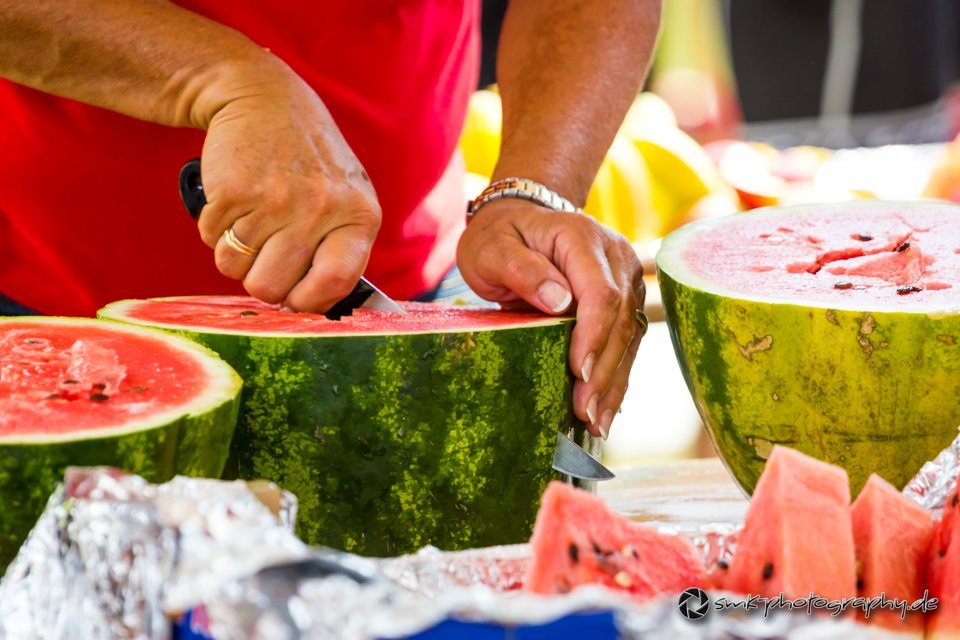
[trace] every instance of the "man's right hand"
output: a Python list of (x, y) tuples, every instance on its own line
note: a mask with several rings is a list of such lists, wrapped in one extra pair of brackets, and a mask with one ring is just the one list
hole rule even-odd
[[(347, 295), (363, 273), (380, 223), (381, 214), (374, 187), (318, 96), (279, 60), (270, 74), (260, 80), (237, 79), (236, 93), (242, 96), (224, 104), (211, 118), (201, 159), (207, 203), (198, 222), (203, 241), (215, 249), (216, 266), (226, 276), (242, 280), (247, 292), (260, 299), (299, 311), (322, 312)], [(255, 256), (246, 255), (229, 246), (222, 236), (231, 226), (238, 240), (260, 252)]]

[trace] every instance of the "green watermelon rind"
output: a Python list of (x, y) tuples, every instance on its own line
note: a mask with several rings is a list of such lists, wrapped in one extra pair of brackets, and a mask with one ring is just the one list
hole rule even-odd
[[(133, 334), (161, 340), (198, 359), (210, 377), (210, 386), (216, 390), (176, 410), (118, 427), (83, 431), (55, 436), (40, 434), (0, 437), (0, 495), (3, 501), (3, 515), (0, 519), (0, 570), (11, 561), (68, 466), (113, 466), (139, 475), (152, 482), (166, 481), (176, 475), (219, 477), (224, 467), (239, 408), (242, 383), (236, 372), (213, 352), (190, 341), (158, 331), (133, 327), (119, 327)], [(47, 317), (0, 318), (0, 328), (4, 322), (87, 325), (103, 328), (106, 323), (90, 319)]]
[[(239, 371), (246, 385), (228, 476), (269, 479), (298, 495), (298, 534), (310, 544), (323, 544), (366, 555), (385, 556), (414, 551), (428, 544), (449, 550), (521, 542), (529, 538), (543, 488), (558, 475), (551, 469), (557, 431), (582, 433), (582, 426), (572, 414), (572, 379), (566, 363), (573, 319), (549, 318), (529, 324), (471, 330), (379, 334), (239, 335), (235, 331), (152, 324), (190, 338), (216, 351)], [(128, 322), (127, 308), (138, 301), (119, 301), (100, 311), (103, 318)]]
[[(853, 494), (858, 492), (872, 471), (901, 488), (924, 462), (931, 459), (954, 439), (960, 419), (960, 313), (952, 309), (864, 310), (816, 302), (790, 301), (731, 291), (691, 274), (682, 259), (682, 251), (692, 234), (723, 225), (723, 218), (689, 225), (665, 239), (657, 257), (658, 277), (671, 339), (688, 388), (717, 451), (734, 478), (748, 494), (753, 490), (773, 445), (782, 444), (847, 469)], [(783, 208), (792, 215), (805, 207)], [(760, 211), (748, 215), (777, 215)]]

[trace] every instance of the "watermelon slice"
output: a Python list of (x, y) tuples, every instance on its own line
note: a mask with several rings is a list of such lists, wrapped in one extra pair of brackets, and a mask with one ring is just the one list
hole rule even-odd
[(571, 379), (567, 364), (572, 319), (485, 309), (408, 304), (408, 316), (361, 309), (337, 322), (320, 315), (288, 313), (246, 297), (188, 297), (119, 302), (102, 309), (100, 317), (173, 330), (212, 348), (239, 371), (245, 382), (241, 412), (228, 473), (243, 478), (268, 478), (299, 497), (298, 532), (306, 541), (370, 555), (391, 555), (414, 551), (428, 544), (452, 550), (528, 540), (542, 490), (555, 475), (551, 467), (556, 434), (582, 428), (571, 412)]
[(855, 557), (849, 506), (850, 497), (847, 476), (843, 470), (788, 448), (776, 446), (772, 452), (752, 498), (730, 567), (723, 586), (731, 591), (769, 597), (807, 598), (811, 593), (829, 599), (850, 598), (856, 593)]
[[(899, 599), (912, 603), (922, 597), (925, 588), (923, 567), (926, 550), (930, 540), (933, 523), (929, 512), (904, 496), (889, 483), (873, 473), (851, 507), (851, 515), (858, 570), (858, 595), (868, 598), (884, 597), (888, 600)], [(881, 627), (922, 635), (924, 624), (922, 614), (908, 611), (903, 619), (898, 611), (883, 609), (871, 612), (870, 621)]]
[(10, 561), (68, 465), (106, 465), (120, 467), (154, 481), (165, 481), (176, 474), (218, 476), (224, 467), (238, 411), (241, 383), (236, 373), (215, 354), (187, 340), (156, 331), (86, 319), (0, 317), (0, 503), (4, 512), (0, 520), (0, 570)]
[(927, 615), (926, 628), (926, 638), (933, 640), (960, 640), (960, 527), (957, 522), (960, 518), (960, 494), (955, 492), (944, 509), (941, 520), (936, 523), (927, 554), (927, 585), (931, 596), (938, 599), (937, 609)]
[(679, 593), (694, 585), (704, 588), (710, 583), (696, 550), (686, 538), (663, 534), (643, 525), (631, 522), (622, 516), (611, 511), (600, 498), (580, 489), (558, 482), (552, 482), (544, 492), (531, 541), (532, 558), (523, 588), (534, 593), (549, 594), (566, 593), (581, 585), (594, 584), (618, 590), (641, 602), (663, 593)]
[(809, 205), (762, 210), (690, 224), (664, 239), (657, 260), (662, 296), (674, 346), (693, 397), (716, 448), (739, 484), (749, 493), (754, 488), (773, 445), (784, 444), (846, 469), (855, 494), (873, 471), (901, 488), (924, 462), (935, 457), (954, 438), (960, 419), (960, 207), (952, 204), (867, 202)]

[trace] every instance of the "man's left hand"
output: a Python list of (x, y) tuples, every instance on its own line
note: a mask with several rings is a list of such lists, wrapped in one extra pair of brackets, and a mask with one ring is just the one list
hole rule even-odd
[(586, 422), (591, 433), (605, 438), (627, 390), (629, 375), (642, 335), (636, 312), (643, 307), (645, 292), (641, 263), (626, 238), (584, 214), (557, 212), (518, 199), (502, 199), (486, 204), (474, 217), (461, 238), (458, 249), (458, 264), (464, 279), (481, 296), (507, 306), (524, 302), (546, 313), (557, 315), (575, 310), (577, 320), (570, 349), (570, 366), (577, 379), (574, 389), (574, 409), (577, 416)]

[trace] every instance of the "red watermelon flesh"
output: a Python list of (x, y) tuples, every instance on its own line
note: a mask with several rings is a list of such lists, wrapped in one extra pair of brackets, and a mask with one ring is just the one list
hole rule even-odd
[(960, 517), (960, 495), (955, 492), (944, 509), (941, 520), (935, 524), (927, 555), (927, 586), (930, 592), (930, 596), (939, 599), (936, 610), (928, 614), (926, 622), (926, 638), (936, 640), (953, 640), (960, 639), (960, 527), (957, 522)]
[(58, 319), (31, 320), (20, 322), (13, 319), (5, 321), (0, 332), (0, 438), (7, 440), (20, 436), (68, 434), (75, 438), (79, 432), (117, 427), (172, 411), (176, 412), (195, 400), (197, 390), (211, 384), (211, 375), (200, 360), (184, 357), (182, 349), (166, 344), (150, 335), (127, 331), (119, 332), (114, 325), (96, 322), (78, 323), (72, 320), (67, 329)]
[(790, 598), (808, 597), (810, 593), (829, 599), (850, 597), (857, 592), (854, 548), (849, 507), (849, 487), (846, 471), (786, 447), (774, 446), (753, 495), (729, 570), (723, 587), (735, 592), (772, 597), (782, 594)]
[(555, 318), (532, 312), (514, 312), (488, 308), (405, 302), (400, 303), (408, 313), (404, 315), (361, 308), (337, 321), (331, 320), (320, 314), (292, 313), (249, 297), (239, 296), (188, 296), (172, 298), (159, 298), (146, 301), (131, 301), (123, 306), (127, 321), (140, 321), (149, 325), (169, 328), (212, 329), (221, 334), (233, 332), (291, 335), (342, 335), (431, 333), (531, 325), (540, 322), (556, 323)]
[(686, 538), (663, 534), (612, 512), (600, 498), (590, 493), (559, 482), (552, 482), (544, 492), (531, 541), (532, 559), (523, 588), (534, 593), (549, 594), (566, 593), (579, 586), (589, 584), (600, 585), (623, 592), (641, 603), (661, 593), (678, 593), (692, 586), (708, 587), (709, 581), (696, 550)]
[[(911, 603), (922, 597), (924, 589), (923, 564), (933, 525), (929, 512), (901, 494), (896, 488), (876, 474), (872, 474), (851, 507), (851, 515), (858, 570), (858, 595), (867, 598), (875, 598), (884, 595), (887, 600), (898, 599)], [(879, 626), (896, 630), (922, 632), (923, 628), (922, 614), (909, 611), (903, 619), (898, 611), (884, 609), (871, 611), (870, 620)]]
[(817, 210), (806, 207), (785, 226), (783, 216), (747, 215), (736, 224), (718, 225), (689, 242), (682, 257), (694, 275), (712, 283), (722, 283), (730, 292), (750, 295), (762, 291), (764, 298), (843, 308), (847, 306), (868, 307), (875, 310), (907, 308), (914, 311), (923, 306), (942, 308), (960, 305), (960, 292), (949, 284), (960, 281), (960, 240), (956, 236), (960, 209), (951, 206), (918, 208), (899, 203), (853, 203)]

